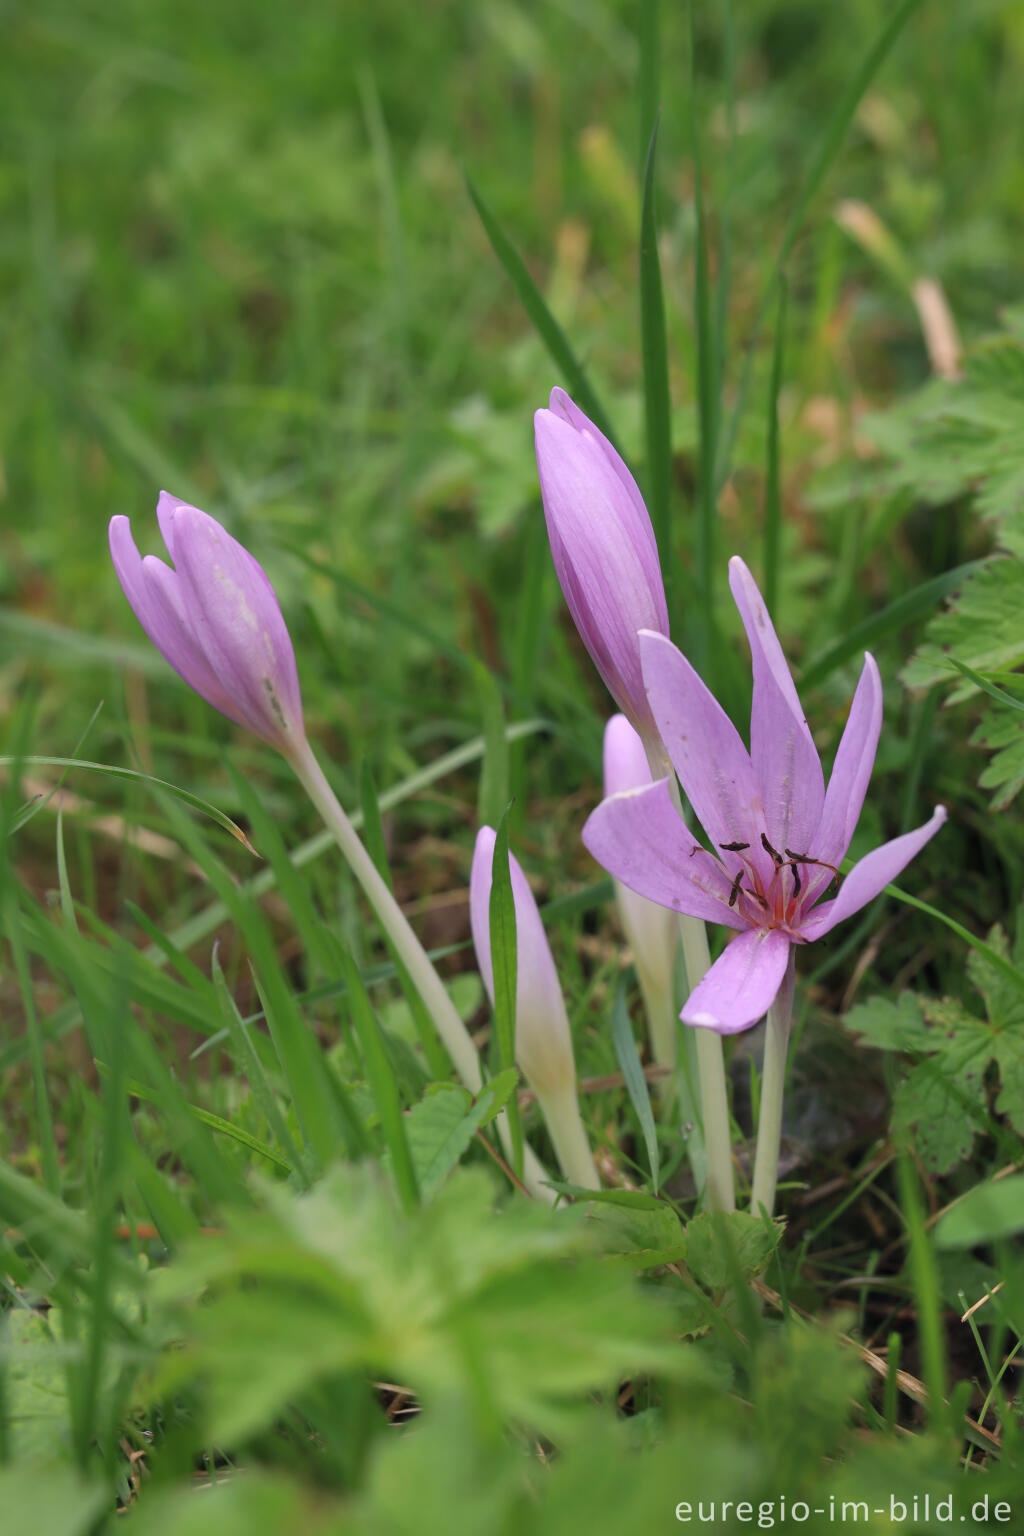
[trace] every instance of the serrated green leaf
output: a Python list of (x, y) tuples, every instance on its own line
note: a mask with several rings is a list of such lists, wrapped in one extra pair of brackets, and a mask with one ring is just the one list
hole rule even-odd
[[(421, 1194), (425, 1200), (432, 1197), (468, 1149), (479, 1129), (499, 1112), (502, 1104), (497, 1102), (505, 1088), (509, 1074), (504, 1072), (497, 1093), (488, 1083), (474, 1103), (465, 1088), (452, 1084), (431, 1085), (424, 1098), (405, 1115), (406, 1135)], [(516, 1074), (511, 1070), (511, 1087), (515, 1086)], [(505, 1092), (501, 1103), (507, 1101), (509, 1093)]]
[(601, 1245), (608, 1254), (628, 1261), (630, 1266), (638, 1270), (680, 1261), (684, 1257), (685, 1241), (680, 1219), (671, 1206), (661, 1203), (654, 1209), (624, 1206), (607, 1202), (594, 1202), (587, 1209), (587, 1220), (591, 1230), (597, 1233)]
[[(716, 1212), (704, 1211), (691, 1220), (685, 1229), (685, 1262), (692, 1276), (710, 1291), (717, 1292), (727, 1286), (735, 1267), (746, 1277), (755, 1275), (765, 1268), (781, 1237), (782, 1223), (769, 1223), (746, 1212)], [(731, 1245), (733, 1256), (731, 1260), (726, 1244)]]
[(66, 1373), (59, 1349), (45, 1315), (18, 1306), (8, 1313), (0, 1340), (4, 1358), (4, 1387), (7, 1429), (12, 1457), (15, 1461), (44, 1461), (69, 1445), (70, 1408)]
[[(1024, 564), (1015, 558), (1001, 557), (988, 561), (966, 578), (946, 609), (928, 624), (925, 640), (900, 675), (909, 687), (927, 687), (937, 683), (948, 683), (952, 675), (948, 659), (951, 653), (980, 673), (1012, 669), (1024, 661)], [(950, 697), (951, 702), (962, 700), (979, 691), (970, 680), (958, 679)]]
[(874, 997), (850, 1010), (844, 1020), (844, 1026), (879, 1050), (908, 1051), (928, 1048), (930, 1036), (917, 999), (912, 993), (903, 992), (894, 1003), (885, 997)]

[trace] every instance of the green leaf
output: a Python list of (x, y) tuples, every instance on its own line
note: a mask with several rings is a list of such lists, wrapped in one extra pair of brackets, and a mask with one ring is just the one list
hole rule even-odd
[(641, 1064), (627, 1008), (624, 982), (620, 981), (612, 1011), (612, 1035), (616, 1054), (630, 1100), (639, 1120), (647, 1151), (654, 1192), (659, 1188), (660, 1161), (657, 1134), (648, 1088)]
[(663, 1202), (658, 1202), (655, 1210), (605, 1202), (594, 1202), (587, 1208), (587, 1219), (607, 1252), (627, 1262), (630, 1267), (640, 1270), (679, 1261), (685, 1257), (685, 1241), (680, 1219), (672, 1207)]
[(647, 466), (647, 499), (668, 590), (673, 566), (671, 529), (672, 473), (671, 410), (665, 314), (654, 202), (658, 121), (656, 116), (651, 128), (644, 169), (640, 240), (640, 300)]
[(718, 1212), (704, 1211), (691, 1220), (685, 1229), (685, 1262), (692, 1276), (710, 1291), (718, 1292), (725, 1288), (736, 1268), (747, 1278), (765, 1269), (781, 1238), (782, 1223), (769, 1223), (746, 1212)]
[(1015, 1174), (976, 1187), (954, 1205), (936, 1224), (935, 1241), (940, 1249), (967, 1248), (1015, 1235), (1024, 1230), (1024, 1174)]
[(410, 1110), (405, 1118), (407, 1138), (420, 1189), (424, 1199), (431, 1199), (471, 1145), (478, 1131), (498, 1114), (514, 1089), (519, 1076), (513, 1068), (486, 1084), (474, 1101), (465, 1089), (451, 1083), (431, 1085), (423, 1099)]
[(141, 782), (151, 787), (168, 792), (184, 803), (215, 822), (256, 856), (257, 851), (240, 828), (224, 813), (203, 799), (178, 785), (139, 771), (118, 766), (73, 758), (29, 755), (16, 758), (0, 755), (0, 767), (54, 766), (94, 771), (110, 777)]
[[(516, 1003), (518, 964), (518, 939), (508, 843), (508, 807), (497, 826), (492, 861), (489, 918), (490, 942), (493, 981), (495, 1041), (494, 1064), (497, 1070), (503, 1071), (515, 1066)], [(511, 1134), (515, 1172), (521, 1179), (523, 1158), (523, 1129), (517, 1101), (513, 1099), (509, 1105), (509, 1126)]]
[(7, 1314), (0, 1342), (4, 1358), (4, 1392), (10, 1453), (14, 1461), (42, 1461), (69, 1447), (70, 1405), (66, 1370), (61, 1351), (45, 1315), (22, 1307), (14, 1307)]
[(562, 330), (533, 281), (525, 264), (473, 183), (467, 177), (467, 188), (495, 254), (513, 285), (527, 315), (557, 368), (562, 372), (566, 387), (576, 403), (610, 441), (615, 442), (612, 427), (582, 367)]
[(845, 1017), (844, 1026), (878, 1049), (894, 1051), (910, 1051), (929, 1048), (931, 1036), (914, 993), (903, 992), (895, 1002), (887, 998), (876, 996), (850, 1010)]
[(45, 1458), (32, 1465), (0, 1468), (0, 1506), (4, 1522), (11, 1533), (36, 1533), (40, 1536), (87, 1536), (98, 1528), (96, 1524), (102, 1513), (111, 1503), (110, 1491), (105, 1485), (83, 1482), (70, 1466), (57, 1463), (54, 1458), (55, 1448), (52, 1444), (45, 1448)]

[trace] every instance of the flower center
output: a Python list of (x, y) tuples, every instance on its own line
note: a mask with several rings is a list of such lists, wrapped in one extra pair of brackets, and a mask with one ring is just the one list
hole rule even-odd
[(808, 853), (801, 853), (786, 847), (781, 854), (772, 845), (763, 832), (759, 840), (772, 861), (772, 873), (766, 883), (761, 871), (746, 854), (751, 844), (739, 841), (719, 845), (723, 851), (738, 854), (743, 866), (733, 877), (728, 903), (754, 928), (778, 928), (796, 935), (808, 896), (812, 905), (824, 891), (820, 888), (812, 894), (805, 866), (829, 870), (838, 889), (840, 878), (838, 869)]

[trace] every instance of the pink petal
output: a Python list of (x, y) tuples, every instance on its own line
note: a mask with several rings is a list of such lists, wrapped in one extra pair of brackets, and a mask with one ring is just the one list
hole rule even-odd
[(603, 741), (603, 784), (605, 797), (651, 783), (651, 774), (643, 741), (624, 715), (618, 714), (611, 717), (606, 724)]
[[(515, 1057), (531, 1085), (539, 1092), (552, 1091), (576, 1079), (571, 1034), (562, 993), (544, 926), (530, 887), (516, 858), (510, 854), (510, 874), (515, 912), (517, 948), (516, 1032)], [(470, 910), (471, 930), (478, 966), (493, 1007), (493, 970), (490, 939), (490, 899), (496, 833), (489, 827), (482, 827), (477, 834), (470, 876)]]
[(680, 651), (663, 636), (643, 631), (639, 639), (648, 698), (657, 728), (695, 813), (722, 861), (733, 873), (743, 866), (737, 855), (721, 852), (723, 844), (741, 842), (750, 845), (745, 856), (769, 882), (773, 864), (760, 843), (766, 829), (761, 791), (751, 760), (732, 722)]
[(635, 486), (617, 455), (589, 423), (583, 431), (552, 410), (539, 410), (535, 416), (536, 455), (545, 514), (556, 572), (578, 631), (617, 704), (641, 730), (652, 725), (644, 691), (636, 634), (643, 627), (667, 634), (668, 618), (663, 585), (651, 523)]
[(791, 942), (780, 930), (747, 930), (729, 944), (691, 994), (682, 1011), (681, 1018), (688, 1025), (710, 1028), (721, 1034), (736, 1033), (753, 1026), (767, 1013), (785, 977)]
[(184, 681), (211, 704), (237, 723), (251, 729), (248, 720), (233, 706), (195, 643), (185, 618), (182, 598), (175, 573), (156, 557), (141, 558), (132, 536), (128, 516), (114, 515), (109, 526), (109, 544), (115, 571), (134, 613), (153, 645)]
[(173, 509), (173, 535), (177, 569), (188, 622), (197, 643), (223, 687), (263, 738), (285, 749), (301, 740), (304, 732), (301, 701), (293, 648), (274, 591), (259, 563), (211, 516), (184, 503)]
[(583, 842), (597, 862), (631, 890), (657, 904), (688, 915), (739, 929), (747, 925), (729, 906), (730, 880), (718, 863), (693, 838), (673, 802), (667, 779), (642, 788), (623, 792), (604, 800), (587, 820), (582, 832)]
[[(566, 422), (578, 433), (596, 444), (623, 486), (634, 511), (630, 524), (631, 538), (641, 546), (646, 546), (650, 559), (657, 568), (659, 584), (661, 580), (659, 553), (651, 519), (637, 484), (627, 465), (612, 444), (563, 389), (556, 387), (551, 392), (549, 406), (552, 413)], [(666, 618), (665, 632), (668, 627)]]
[(939, 805), (928, 822), (914, 831), (896, 838), (873, 850), (860, 860), (843, 880), (837, 897), (817, 908), (801, 925), (801, 934), (807, 941), (819, 938), (840, 922), (851, 916), (880, 894), (887, 884), (893, 881), (942, 826), (948, 817), (945, 807)]
[(874, 763), (882, 723), (883, 689), (877, 665), (870, 653), (865, 653), (864, 665), (836, 757), (826, 793), (821, 822), (809, 848), (815, 856), (830, 864), (838, 865), (846, 854), (858, 822)]
[(805, 718), (787, 663), (762, 597), (745, 563), (737, 556), (729, 561), (729, 583), (751, 647), (753, 670), (753, 698), (751, 716), (751, 758), (762, 789), (768, 838), (780, 853), (787, 847), (805, 852), (820, 820), (824, 798), (824, 782), (820, 759)]

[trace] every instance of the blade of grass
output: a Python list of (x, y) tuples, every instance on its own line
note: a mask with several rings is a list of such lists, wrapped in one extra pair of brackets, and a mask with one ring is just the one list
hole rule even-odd
[(768, 407), (763, 569), (765, 602), (769, 613), (776, 612), (781, 519), (781, 495), (779, 439), (779, 397), (782, 379), (788, 287), (785, 277), (781, 274), (780, 281)]
[(116, 778), (142, 782), (156, 789), (168, 792), (212, 820), (254, 854), (255, 850), (238, 826), (214, 806), (179, 786), (140, 771), (118, 766), (66, 757), (29, 755), (19, 758), (0, 756), (0, 767), (19, 766), (54, 766), (90, 770)]
[(694, 666), (705, 676), (712, 656), (714, 633), (714, 605), (717, 492), (715, 473), (720, 406), (719, 391), (720, 368), (715, 349), (715, 332), (703, 192), (703, 162), (697, 104), (695, 53), (694, 0), (689, 5), (690, 114), (693, 155), (695, 231), (694, 308), (697, 349), (697, 375), (694, 386), (698, 404), (699, 448), (698, 512), (695, 533), (694, 566), (697, 599), (693, 617)]
[(223, 1018), (230, 1036), (236, 1069), (244, 1076), (268, 1126), (304, 1185), (309, 1186), (309, 1178), (301, 1155), (293, 1140), (248, 1031), (244, 1028), (240, 1014), (228, 988), (215, 947), (212, 959), (213, 982)]
[[(492, 861), (492, 878), (489, 907), (489, 923), (494, 993), (494, 1049), (492, 1053), (492, 1073), (515, 1068), (516, 999), (518, 958), (516, 922), (508, 844), (508, 808), (498, 823)], [(517, 1097), (513, 1096), (508, 1105), (508, 1117), (512, 1143), (514, 1172), (521, 1180), (523, 1169), (523, 1130)]]
[(1024, 700), (1018, 699), (999, 687), (967, 664), (952, 656), (945, 658), (950, 665), (971, 681), (982, 691), (999, 703), (1015, 711), (1024, 713)]
[(660, 36), (658, 0), (640, 0), (639, 13), (639, 71), (638, 78), (639, 100), (639, 162), (642, 173), (650, 151), (650, 144), (655, 131), (660, 105)]
[(401, 1099), (395, 1074), (380, 1026), (371, 1005), (358, 970), (350, 954), (343, 949), (341, 959), (348, 992), (351, 1019), (361, 1050), (368, 1081), (380, 1119), (381, 1126), (391, 1157), (391, 1165), (403, 1208), (409, 1213), (419, 1205), (419, 1189), (406, 1135)]
[(723, 434), (715, 476), (716, 489), (720, 490), (730, 472), (732, 454), (749, 387), (754, 354), (762, 325), (778, 281), (792, 251), (809, 207), (837, 155), (856, 110), (910, 17), (922, 0), (900, 0), (891, 10), (875, 40), (836, 106), (798, 193), (755, 314), (745, 352), (744, 362), (734, 404)]
[[(647, 499), (656, 537), (670, 609), (674, 561), (671, 532), (672, 453), (671, 442), (671, 411), (665, 313), (655, 210), (656, 154), (659, 122), (655, 118), (645, 160), (642, 196), (639, 257), (641, 328), (647, 468)], [(648, 0), (645, 11), (655, 9), (652, 0)]]
[(858, 625), (830, 647), (801, 674), (800, 682), (803, 689), (816, 687), (835, 670), (855, 655), (934, 611), (945, 597), (983, 565), (985, 561), (972, 561), (959, 566), (916, 587)]
[(611, 442), (615, 443), (615, 436), (606, 414), (570, 344), (533, 281), (525, 264), (502, 229), (493, 213), (468, 176), (465, 184), (496, 256), (513, 285), (527, 315), (556, 366), (562, 374), (566, 388), (577, 404)]
[(630, 1100), (640, 1123), (647, 1151), (651, 1173), (653, 1192), (657, 1195), (660, 1175), (660, 1160), (656, 1128), (646, 1080), (642, 1069), (626, 1003), (626, 991), (624, 981), (620, 981), (612, 1011), (612, 1036), (616, 1054)]

